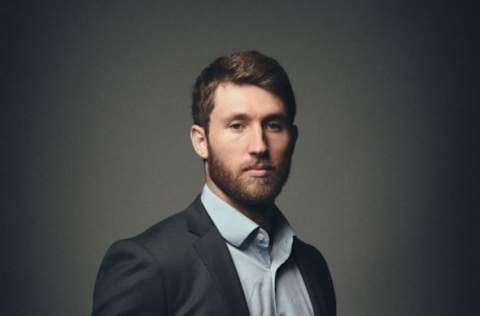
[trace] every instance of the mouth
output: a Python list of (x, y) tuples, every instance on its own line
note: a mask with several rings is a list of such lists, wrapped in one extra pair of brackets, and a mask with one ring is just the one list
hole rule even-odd
[(269, 175), (273, 169), (273, 167), (268, 165), (255, 165), (253, 166), (252, 166), (245, 168), (245, 173), (250, 176), (253, 177), (265, 177)]

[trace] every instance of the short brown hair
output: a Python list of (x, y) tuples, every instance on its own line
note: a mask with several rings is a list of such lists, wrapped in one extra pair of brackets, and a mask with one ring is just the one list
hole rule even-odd
[(203, 70), (197, 78), (192, 93), (192, 113), (194, 124), (200, 125), (208, 130), (209, 118), (214, 106), (213, 101), (214, 94), (219, 84), (229, 82), (241, 85), (244, 84), (249, 84), (257, 86), (266, 90), (280, 98), (285, 105), (290, 123), (293, 123), (296, 112), (296, 104), (293, 90), (287, 74), (283, 68), (275, 59), (266, 56), (256, 51), (245, 51), (231, 54), (231, 55), (219, 57)]

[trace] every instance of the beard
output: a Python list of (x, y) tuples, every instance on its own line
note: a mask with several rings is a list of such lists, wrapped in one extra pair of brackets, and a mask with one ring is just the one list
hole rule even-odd
[[(283, 186), (287, 180), (290, 171), (291, 157), (291, 152), (286, 153), (285, 157), (278, 166), (272, 166), (267, 158), (258, 159), (258, 161), (240, 166), (237, 171), (230, 169), (219, 157), (209, 145), (209, 155), (207, 159), (209, 176), (216, 185), (230, 198), (241, 205), (258, 206), (273, 203), (275, 199), (281, 191)], [(244, 173), (256, 164), (266, 165), (269, 170), (268, 174), (263, 177), (251, 177)]]

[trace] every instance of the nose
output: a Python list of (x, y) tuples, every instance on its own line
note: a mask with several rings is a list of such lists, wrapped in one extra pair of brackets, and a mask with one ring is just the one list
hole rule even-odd
[(268, 147), (268, 146), (264, 131), (262, 127), (259, 127), (252, 129), (252, 133), (249, 142), (249, 146), (248, 150), (251, 155), (259, 156), (263, 156), (267, 153)]

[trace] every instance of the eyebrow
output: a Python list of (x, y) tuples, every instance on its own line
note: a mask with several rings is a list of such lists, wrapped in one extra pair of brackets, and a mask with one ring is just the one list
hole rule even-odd
[[(226, 123), (236, 120), (240, 120), (247, 121), (251, 120), (251, 118), (248, 114), (242, 113), (235, 113), (230, 115), (223, 120)], [(268, 121), (279, 120), (281, 121), (288, 122), (288, 115), (281, 113), (283, 114), (274, 114), (268, 115), (261, 121)]]
[(223, 121), (226, 123), (236, 120), (249, 120), (250, 118), (247, 114), (243, 113), (234, 113), (225, 118)]
[(267, 121), (271, 121), (276, 120), (287, 122), (289, 121), (288, 116), (289, 115), (283, 114), (273, 114), (268, 116), (263, 120)]

